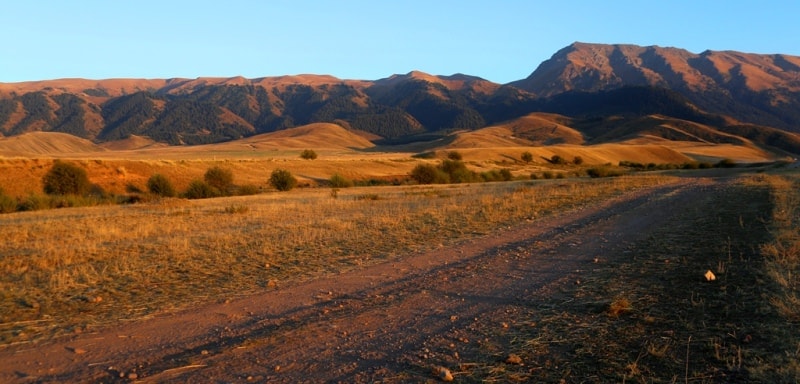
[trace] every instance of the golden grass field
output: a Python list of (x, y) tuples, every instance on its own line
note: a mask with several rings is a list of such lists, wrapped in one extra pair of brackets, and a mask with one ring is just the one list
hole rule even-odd
[[(20, 198), (42, 192), (42, 178), (57, 158), (86, 168), (90, 181), (117, 195), (134, 186), (145, 191), (146, 180), (155, 173), (166, 175), (180, 191), (215, 165), (231, 170), (238, 185), (258, 185), (262, 194), (201, 200), (166, 198), (130, 205), (111, 205), (0, 214), (4, 239), (0, 247), (0, 346), (26, 344), (145, 318), (168, 311), (244, 295), (442, 247), (572, 209), (586, 207), (625, 192), (674, 181), (676, 176), (661, 173), (603, 179), (587, 179), (584, 168), (623, 161), (658, 164), (729, 158), (742, 163), (774, 161), (777, 157), (750, 146), (714, 146), (641, 138), (634, 142), (594, 145), (524, 146), (497, 138), (508, 133), (503, 127), (462, 136), (451, 141), (460, 145), (427, 148), (434, 156), (421, 158), (414, 152), (389, 151), (333, 125), (317, 125), (220, 144), (192, 147), (167, 147), (136, 138), (102, 147), (64, 134), (37, 134), (0, 139), (0, 186), (7, 195)], [(676, 249), (705, 254), (735, 242), (709, 235), (716, 227), (741, 227), (736, 246), (757, 250), (763, 260), (718, 259), (715, 265), (751, 280), (755, 272), (770, 288), (754, 292), (737, 282), (735, 296), (710, 294), (694, 307), (698, 311), (732, 298), (754, 300), (757, 309), (777, 313), (769, 327), (798, 322), (798, 177), (791, 167), (754, 169), (768, 174), (743, 177), (722, 194), (695, 203), (676, 224), (637, 248), (635, 257), (653, 257)], [(588, 300), (615, 292), (619, 315), (601, 319), (584, 308), (554, 305), (525, 315), (518, 323), (547, 325), (538, 334), (520, 333), (508, 343), (528, 358), (539, 358), (566, 336), (590, 330), (603, 341), (582, 351), (602, 357), (603, 361), (579, 360), (571, 366), (591, 372), (594, 363), (619, 373), (619, 378), (647, 382), (659, 367), (682, 373), (679, 344), (660, 345), (650, 336), (636, 333), (655, 324), (676, 328), (707, 329), (704, 311), (698, 323), (680, 324), (667, 314), (674, 304), (656, 293), (659, 281), (641, 278), (637, 273), (659, 273), (664, 264), (632, 262), (607, 270), (609, 280), (589, 282), (575, 289)], [(456, 149), (470, 169), (479, 172), (506, 168), (518, 179), (512, 182), (423, 186), (404, 183), (416, 164), (437, 162)], [(752, 347), (764, 364), (745, 367), (758, 378), (799, 378), (800, 369), (789, 353), (783, 358)], [(742, 345), (716, 338), (718, 328), (707, 331), (708, 355), (700, 361), (723, 361), (734, 373), (745, 368)], [(499, 382), (524, 378), (489, 354), (486, 361), (461, 372), (466, 377)], [(398, 185), (333, 189), (320, 187), (335, 173), (356, 180), (398, 181)], [(266, 182), (273, 169), (289, 169), (300, 181), (300, 189), (277, 193)], [(629, 360), (616, 328), (647, 341), (639, 359)], [(645, 327), (623, 316), (648, 302)], [(532, 172), (561, 172), (568, 178), (555, 180), (528, 180)], [(570, 160), (579, 155), (585, 162), (581, 166), (550, 164), (554, 154)], [(796, 340), (776, 340), (770, 335), (769, 345), (787, 352)], [(760, 326), (737, 311), (737, 329)], [(616, 281), (620, 272), (640, 284), (630, 290)], [(320, 154), (316, 160), (300, 159), (300, 151), (309, 148)], [(531, 152), (534, 161), (521, 161), (523, 152)], [(751, 172), (741, 167), (725, 176)], [(766, 327), (758, 333), (785, 334)], [(749, 302), (733, 309), (749, 310)]]

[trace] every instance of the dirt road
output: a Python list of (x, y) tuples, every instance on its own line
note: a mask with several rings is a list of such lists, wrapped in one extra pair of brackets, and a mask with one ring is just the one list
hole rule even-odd
[(713, 180), (696, 179), (627, 194), (593, 207), (531, 222), (487, 237), (472, 240), (459, 245), (297, 285), (281, 287), (251, 297), (200, 307), (94, 333), (83, 334), (39, 345), (19, 345), (0, 350), (0, 382), (212, 382), (330, 382), (417, 381), (435, 379), (429, 368), (436, 366), (453, 366), (468, 360), (477, 342), (475, 330), (481, 327), (502, 327), (513, 316), (511, 304), (564, 294), (565, 289), (591, 274), (594, 266), (622, 255), (626, 245), (646, 236), (650, 229), (668, 224), (680, 203), (704, 193)]

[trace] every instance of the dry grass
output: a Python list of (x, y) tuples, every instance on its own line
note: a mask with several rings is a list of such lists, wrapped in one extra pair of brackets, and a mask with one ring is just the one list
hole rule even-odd
[(609, 180), (582, 180), (551, 182), (520, 182), (471, 185), (352, 188), (340, 190), (334, 200), (327, 188), (198, 201), (167, 199), (154, 203), (130, 206), (109, 206), (19, 213), (0, 215), (0, 224), (5, 230), (0, 249), (0, 344), (25, 342), (125, 320), (145, 317), (157, 312), (248, 293), (286, 283), (355, 268), (491, 232), (529, 220), (613, 196), (627, 190), (665, 182), (666, 177), (634, 177)]
[(767, 274), (776, 285), (776, 292), (772, 297), (771, 302), (782, 316), (796, 323), (800, 321), (800, 188), (800, 177), (772, 177), (766, 179), (772, 190), (772, 200), (775, 207), (773, 211), (771, 227), (773, 238), (772, 242), (762, 245), (761, 251), (765, 258)]
[[(800, 335), (797, 328), (798, 268), (798, 180), (796, 176), (763, 176), (739, 178), (682, 207), (678, 217), (651, 233), (647, 239), (626, 247), (625, 256), (614, 262), (596, 264), (591, 277), (583, 276), (581, 283), (533, 307), (523, 304), (507, 306), (501, 316), (513, 315), (507, 328), (490, 325), (475, 328), (484, 332), (471, 337), (483, 341), (483, 350), (459, 350), (460, 355), (470, 358), (453, 373), (465, 382), (628, 382), (632, 383), (793, 382), (800, 380)], [(505, 364), (502, 356), (510, 353), (521, 356), (525, 364), (521, 366)], [(714, 283), (704, 281), (702, 273), (711, 268), (718, 274)]]

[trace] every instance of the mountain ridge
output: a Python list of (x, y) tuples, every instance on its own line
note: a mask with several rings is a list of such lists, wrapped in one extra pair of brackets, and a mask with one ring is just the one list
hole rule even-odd
[[(460, 73), (444, 76), (415, 71), (375, 80), (340, 79), (329, 75), (303, 74), (247, 79), (242, 76), (156, 79), (62, 79), (0, 84), (0, 134), (7, 137), (37, 131), (66, 133), (100, 143), (140, 136), (171, 145), (196, 145), (229, 141), (314, 123), (333, 123), (353, 132), (364, 132), (391, 141), (422, 135), (440, 135), (460, 130), (472, 131), (501, 124), (535, 113), (557, 113), (571, 117), (588, 132), (602, 127), (613, 133), (608, 122), (620, 116), (631, 120), (657, 114), (695, 122), (732, 135), (746, 134), (764, 146), (782, 145), (781, 149), (796, 153), (795, 136), (800, 130), (800, 57), (780, 54), (763, 55), (728, 51), (704, 51), (698, 54), (680, 48), (623, 44), (596, 44), (576, 42), (558, 51), (524, 79), (501, 85), (475, 76)], [(589, 129), (584, 121), (596, 121)], [(559, 137), (550, 137), (547, 142), (557, 142)]]

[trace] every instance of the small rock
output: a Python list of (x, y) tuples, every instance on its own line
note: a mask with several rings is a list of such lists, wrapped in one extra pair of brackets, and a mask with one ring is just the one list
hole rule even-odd
[(455, 315), (451, 315), (450, 317), (450, 321), (453, 322), (457, 321), (458, 319), (459, 318)]
[(132, 372), (127, 375), (128, 379), (133, 380), (139, 379), (138, 378), (138, 374)]
[(511, 353), (513, 354), (509, 354), (509, 355), (505, 361), (508, 364), (518, 365), (522, 365), (523, 362), (521, 357), (518, 355)]
[(436, 367), (434, 370), (434, 374), (436, 375), (439, 380), (446, 382), (450, 382), (454, 380), (454, 378), (450, 370), (444, 367)]
[(67, 349), (76, 354), (84, 354), (88, 351), (84, 349), (76, 347), (71, 347)]
[(269, 280), (267, 283), (267, 287), (272, 288), (277, 287), (277, 281), (275, 280)]
[(705, 274), (704, 276), (707, 282), (708, 281), (712, 281), (716, 280), (716, 277), (714, 273), (710, 270), (708, 270)]

